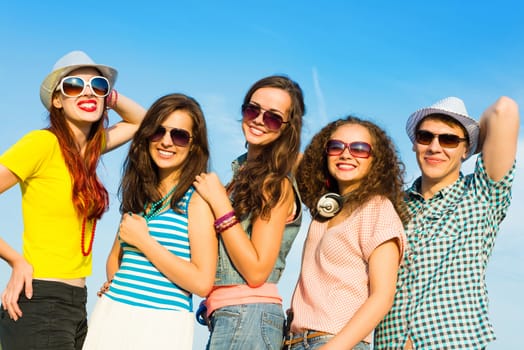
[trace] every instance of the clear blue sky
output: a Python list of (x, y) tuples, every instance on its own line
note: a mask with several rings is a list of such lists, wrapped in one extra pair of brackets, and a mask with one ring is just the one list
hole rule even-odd
[[(304, 90), (307, 109), (302, 146), (327, 122), (351, 113), (374, 121), (386, 129), (396, 143), (408, 170), (408, 183), (418, 174), (404, 126), (409, 114), (444, 97), (454, 95), (463, 98), (471, 115), (476, 118), (500, 95), (510, 95), (524, 110), (524, 5), (519, 1), (374, 1), (206, 1), (182, 2), (171, 1), (123, 2), (18, 1), (8, 0), (0, 3), (0, 106), (2, 125), (0, 129), (0, 154), (29, 130), (46, 127), (46, 111), (39, 99), (39, 86), (58, 58), (72, 50), (84, 50), (98, 63), (111, 65), (120, 70), (116, 89), (147, 107), (157, 98), (170, 92), (183, 92), (196, 98), (202, 105), (208, 122), (212, 152), (212, 168), (227, 182), (230, 161), (244, 150), (239, 121), (240, 105), (245, 92), (253, 82), (266, 75), (283, 73), (298, 81)], [(512, 205), (501, 230), (487, 274), (492, 320), (499, 338), (489, 349), (515, 349), (521, 346), (519, 325), (523, 323), (524, 301), (521, 296), (524, 285), (523, 226), (516, 216), (524, 210), (524, 183), (522, 179), (522, 159), (523, 133), (521, 129), (519, 160)], [(94, 249), (94, 270), (88, 281), (90, 312), (96, 300), (95, 294), (105, 277), (104, 264), (119, 221), (116, 192), (127, 145), (105, 156), (99, 172), (112, 195), (111, 209), (99, 224)], [(0, 236), (20, 251), (21, 245), (20, 193), (17, 187), (0, 196)], [(299, 271), (300, 254), (307, 221), (290, 255), (287, 269), (279, 287), (287, 307)], [(196, 325), (195, 349), (202, 349), (207, 339), (207, 329)], [(7, 283), (10, 271), (6, 263), (0, 262), (0, 289)], [(464, 168), (472, 169), (471, 159)]]

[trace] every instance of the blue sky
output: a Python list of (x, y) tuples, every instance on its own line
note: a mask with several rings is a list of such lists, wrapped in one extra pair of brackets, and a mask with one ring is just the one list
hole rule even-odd
[[(524, 21), (524, 6), (518, 1), (374, 1), (230, 1), (226, 2), (210, 1), (179, 2), (149, 1), (140, 5), (121, 1), (83, 3), (60, 1), (48, 2), (3, 1), (0, 7), (0, 108), (4, 122), (0, 130), (0, 153), (28, 131), (46, 126), (46, 111), (39, 99), (39, 86), (58, 58), (72, 50), (84, 50), (98, 63), (108, 64), (120, 70), (116, 89), (147, 107), (162, 95), (173, 92), (188, 93), (201, 103), (207, 119), (212, 150), (212, 168), (225, 182), (230, 178), (229, 162), (245, 150), (239, 122), (242, 97), (254, 80), (272, 74), (287, 74), (303, 87), (307, 109), (302, 146), (328, 121), (350, 114), (370, 119), (382, 126), (392, 136), (407, 167), (409, 183), (416, 177), (417, 169), (404, 126), (409, 114), (446, 96), (458, 96), (464, 100), (470, 114), (476, 118), (500, 95), (510, 96), (524, 107)], [(503, 224), (487, 274), (491, 315), (499, 339), (489, 349), (519, 348), (519, 326), (523, 321), (524, 302), (520, 295), (524, 285), (523, 228), (516, 215), (524, 209), (524, 183), (521, 179), (523, 132), (521, 128), (517, 170), (512, 205)], [(93, 274), (88, 280), (90, 312), (96, 300), (95, 292), (105, 279), (104, 263), (118, 224), (118, 200), (115, 196), (127, 145), (105, 156), (99, 172), (112, 196), (112, 207), (97, 227)], [(14, 187), (0, 196), (0, 236), (20, 251), (21, 245), (20, 192)], [(307, 225), (307, 220), (288, 259), (288, 267), (279, 286), (286, 308), (299, 271), (300, 253)], [(195, 349), (203, 349), (208, 330), (196, 325)], [(0, 289), (6, 284), (11, 269), (0, 261)], [(472, 169), (472, 160), (465, 163), (465, 169)]]

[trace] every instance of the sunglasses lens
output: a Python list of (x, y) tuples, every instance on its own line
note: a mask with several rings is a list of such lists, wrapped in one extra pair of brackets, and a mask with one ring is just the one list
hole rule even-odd
[(156, 142), (157, 141), (161, 140), (165, 134), (166, 130), (164, 127), (160, 126), (159, 126), (155, 132), (150, 136), (150, 141)]
[(336, 140), (330, 140), (327, 142), (326, 149), (328, 155), (334, 156), (339, 155), (343, 153), (345, 148), (345, 144), (343, 142)]
[(263, 116), (263, 121), (266, 127), (271, 130), (275, 131), (280, 129), (282, 125), (283, 121), (282, 117), (274, 113), (267, 111), (266, 111)]
[(355, 157), (360, 158), (367, 158), (370, 156), (371, 152), (371, 147), (369, 144), (362, 142), (354, 142), (349, 145), (349, 150), (351, 154)]
[(104, 97), (108, 95), (110, 87), (109, 88), (109, 83), (107, 79), (103, 77), (93, 77), (90, 82), (91, 88), (94, 94), (99, 97)]
[(242, 114), (244, 119), (248, 120), (252, 120), (257, 118), (261, 111), (260, 107), (254, 105), (248, 104), (242, 106)]
[(83, 91), (84, 89), (84, 80), (78, 77), (67, 77), (69, 78), (65, 78), (62, 82), (62, 91), (65, 96), (70, 97), (76, 97), (80, 95)]
[(173, 143), (178, 146), (184, 147), (188, 145), (191, 137), (189, 133), (185, 130), (181, 129), (173, 129), (170, 131), (170, 135)]
[(459, 145), (460, 141), (460, 139), (458, 136), (450, 134), (442, 134), (440, 135), (439, 136), (439, 142), (442, 147), (449, 148), (455, 148)]
[(415, 138), (417, 143), (424, 145), (429, 145), (433, 140), (435, 135), (432, 133), (427, 131), (421, 130), (420, 130), (416, 132)]

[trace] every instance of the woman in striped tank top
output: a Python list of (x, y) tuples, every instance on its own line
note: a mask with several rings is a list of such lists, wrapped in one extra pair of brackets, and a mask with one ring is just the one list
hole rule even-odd
[(83, 349), (191, 349), (193, 340), (192, 292), (205, 297), (212, 288), (217, 260), (217, 241), (213, 225), (214, 217), (208, 205), (194, 190), (192, 183), (196, 175), (207, 170), (209, 154), (206, 126), (201, 108), (195, 100), (182, 94), (172, 94), (160, 98), (151, 106), (133, 140), (124, 167), (124, 176), (120, 187), (122, 219), (117, 237), (107, 261), (107, 272), (108, 282), (104, 287), (90, 319), (88, 335)]

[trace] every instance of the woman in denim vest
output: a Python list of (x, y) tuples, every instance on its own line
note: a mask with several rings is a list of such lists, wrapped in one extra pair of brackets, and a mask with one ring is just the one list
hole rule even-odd
[(212, 173), (198, 175), (194, 184), (201, 196), (208, 201), (215, 215), (215, 228), (219, 237), (219, 259), (214, 287), (205, 302), (211, 335), (206, 349), (276, 349), (281, 347), (284, 319), (281, 297), (276, 285), (284, 268), (286, 256), (299, 229), (301, 221), (300, 200), (292, 173), (299, 153), (302, 118), (305, 111), (302, 91), (298, 84), (284, 76), (270, 76), (257, 81), (248, 91), (242, 105), (242, 127), (248, 151), (233, 162), (234, 177), (226, 187), (222, 186), (216, 174)]

